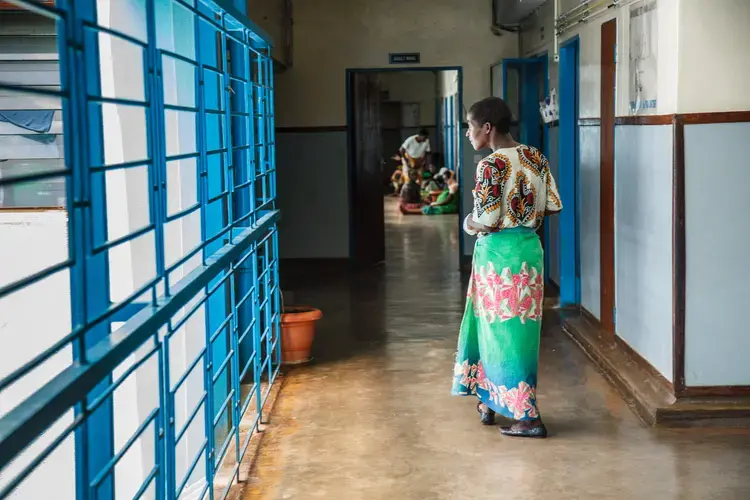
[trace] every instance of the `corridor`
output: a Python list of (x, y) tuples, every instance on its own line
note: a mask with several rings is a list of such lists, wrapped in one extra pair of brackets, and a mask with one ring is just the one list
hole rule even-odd
[(556, 324), (554, 311), (549, 311), (543, 334), (540, 368), (540, 406), (551, 435), (547, 440), (520, 440), (501, 436), (496, 427), (481, 427), (473, 398), (456, 398), (449, 395), (456, 338), (462, 312), (464, 291), (457, 267), (457, 220), (453, 218), (402, 217), (386, 202), (388, 267), (358, 276), (337, 276), (329, 269), (292, 274), (305, 278), (290, 280), (291, 271), (282, 269), (282, 279), (296, 302), (321, 307), (326, 317), (320, 322), (314, 350), (315, 364), (288, 372), (243, 498), (250, 499), (474, 499), (750, 499), (750, 432), (746, 430), (656, 430), (644, 428), (622, 399)]

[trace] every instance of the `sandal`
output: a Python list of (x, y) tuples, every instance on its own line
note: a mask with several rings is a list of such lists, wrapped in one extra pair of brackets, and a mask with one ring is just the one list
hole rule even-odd
[(504, 426), (500, 428), (500, 432), (504, 435), (514, 437), (537, 438), (547, 438), (547, 430), (543, 423), (540, 420), (537, 425), (529, 426), (519, 423), (509, 426)]
[(480, 415), (480, 420), (483, 425), (493, 425), (495, 422), (495, 412), (491, 409), (485, 406), (486, 411), (480, 407), (484, 404), (480, 402), (477, 405), (477, 410)]

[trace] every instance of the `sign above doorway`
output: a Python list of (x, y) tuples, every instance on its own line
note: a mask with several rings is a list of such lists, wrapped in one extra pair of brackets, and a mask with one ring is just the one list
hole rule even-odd
[(421, 61), (420, 53), (389, 53), (389, 64), (419, 64)]

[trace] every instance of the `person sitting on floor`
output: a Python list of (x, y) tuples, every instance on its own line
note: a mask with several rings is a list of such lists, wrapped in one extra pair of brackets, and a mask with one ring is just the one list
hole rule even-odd
[(423, 195), (423, 199), (433, 202), (446, 186), (442, 173), (448, 169), (440, 168), (441, 156), (437, 153), (431, 153), (426, 159), (426, 163), (424, 179), (422, 183)]
[(403, 188), (404, 184), (404, 177), (403, 172), (401, 168), (397, 168), (394, 172), (391, 177), (391, 182), (394, 190), (391, 196), (399, 196)]
[(406, 214), (422, 214), (421, 210), (423, 206), (421, 195), (421, 189), (418, 183), (417, 184), (418, 173), (416, 169), (411, 169), (409, 172), (409, 182), (404, 185), (401, 192), (401, 202), (399, 206), (401, 213)]
[(453, 214), (458, 213), (458, 183), (455, 178), (455, 175), (450, 170), (446, 170), (443, 174), (447, 186), (434, 202), (429, 205), (422, 208), (422, 213), (426, 215)]

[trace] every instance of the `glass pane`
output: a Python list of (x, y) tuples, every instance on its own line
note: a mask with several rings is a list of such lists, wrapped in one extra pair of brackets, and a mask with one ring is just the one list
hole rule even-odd
[(105, 173), (106, 195), (107, 237), (109, 241), (123, 237), (149, 225), (150, 221), (150, 187), (148, 166), (140, 166), (135, 168), (110, 170)]
[(167, 163), (167, 212), (169, 216), (195, 205), (198, 201), (197, 162), (196, 158), (187, 158), (185, 159), (172, 161)]
[(211, 70), (204, 70), (204, 96), (206, 109), (211, 110), (220, 111), (224, 109), (223, 104), (224, 97), (223, 76)]
[(101, 93), (102, 97), (126, 99), (138, 101), (145, 101), (144, 70), (144, 52), (141, 47), (121, 38), (104, 33), (98, 33), (99, 47), (99, 67), (101, 82)]
[(101, 107), (104, 149), (104, 164), (109, 165), (115, 165), (123, 163), (139, 161), (148, 159), (148, 149), (146, 119), (146, 109), (138, 106), (129, 106), (107, 103), (97, 105)]
[(159, 48), (173, 52), (195, 61), (195, 39), (194, 14), (171, 0), (156, 0), (155, 4), (157, 43)]
[(97, 0), (97, 20), (100, 26), (112, 29), (131, 36), (145, 42), (147, 41), (146, 0)]
[(196, 125), (196, 113), (192, 112), (171, 110), (165, 110), (165, 126), (166, 134), (167, 156), (174, 156), (198, 152), (196, 138), (197, 134)]
[(162, 59), (164, 101), (166, 105), (192, 107), (196, 107), (195, 75), (196, 71), (196, 67), (192, 64), (185, 61), (173, 58), (165, 55)]
[(509, 66), (507, 68), (507, 79), (506, 100), (513, 114), (514, 119), (518, 121), (520, 114), (520, 96), (521, 98), (520, 89), (520, 73), (518, 68)]

